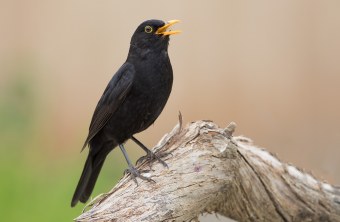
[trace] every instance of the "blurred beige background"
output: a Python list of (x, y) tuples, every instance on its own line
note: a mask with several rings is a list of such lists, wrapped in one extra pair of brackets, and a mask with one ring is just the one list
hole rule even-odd
[[(96, 104), (111, 77), (126, 59), (130, 38), (138, 24), (147, 19), (155, 18), (164, 20), (181, 19), (181, 23), (175, 26), (184, 33), (172, 37), (169, 50), (174, 72), (174, 88), (168, 104), (156, 123), (137, 137), (151, 147), (176, 124), (178, 111), (182, 112), (185, 122), (201, 119), (211, 119), (223, 127), (234, 120), (238, 125), (236, 134), (243, 134), (253, 139), (257, 145), (277, 154), (281, 159), (313, 172), (315, 176), (335, 184), (340, 184), (340, 98), (340, 1), (295, 0), (283, 1), (178, 1), (94, 1), (86, 0), (76, 1), (62, 0), (58, 1), (44, 0), (18, 1), (2, 0), (0, 8), (0, 98), (4, 101), (15, 93), (21, 98), (32, 97), (34, 102), (29, 104), (29, 114), (34, 122), (33, 133), (28, 139), (56, 166), (68, 158), (77, 163), (79, 176), (86, 154), (79, 155), (79, 151), (87, 134), (88, 125)], [(106, 170), (110, 171), (115, 164), (107, 162)], [(28, 105), (20, 102), (19, 109), (26, 110)], [(29, 84), (29, 91), (19, 87)], [(138, 150), (135, 155), (139, 156), (143, 153)], [(135, 149), (128, 149), (132, 154)]]

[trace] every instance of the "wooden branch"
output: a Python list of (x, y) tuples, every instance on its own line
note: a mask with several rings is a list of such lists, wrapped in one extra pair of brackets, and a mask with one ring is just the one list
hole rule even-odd
[[(136, 185), (129, 175), (124, 176), (116, 186), (108, 193), (101, 196), (94, 201), (91, 209), (79, 216), (75, 221), (113, 221), (117, 222), (134, 221), (198, 221), (198, 216), (204, 212), (220, 214), (238, 221), (340, 221), (340, 189), (323, 182), (318, 181), (315, 177), (289, 164), (281, 162), (273, 154), (254, 146), (250, 140), (244, 137), (232, 137), (235, 125), (231, 124), (225, 129), (220, 128), (211, 121), (199, 121), (189, 124), (184, 130), (179, 123), (170, 133), (166, 135), (154, 149), (158, 155), (162, 153), (171, 153), (163, 158), (168, 164), (170, 168), (166, 168), (157, 162), (152, 162), (151, 170), (143, 175), (152, 178), (156, 183), (139, 180), (139, 186)], [(150, 170), (148, 163), (144, 163), (138, 166), (139, 170)]]

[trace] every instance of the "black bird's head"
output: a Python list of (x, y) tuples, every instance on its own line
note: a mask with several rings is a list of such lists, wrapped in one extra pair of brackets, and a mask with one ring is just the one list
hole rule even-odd
[(131, 46), (134, 46), (140, 49), (167, 49), (170, 35), (180, 33), (180, 31), (176, 30), (175, 31), (167, 30), (170, 26), (179, 22), (179, 20), (171, 20), (166, 23), (160, 20), (147, 20), (138, 26), (131, 39)]

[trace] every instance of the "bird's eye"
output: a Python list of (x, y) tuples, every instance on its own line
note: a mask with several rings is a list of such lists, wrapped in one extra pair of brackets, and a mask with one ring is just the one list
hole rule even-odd
[(144, 31), (147, 33), (151, 33), (153, 30), (151, 26), (145, 26)]

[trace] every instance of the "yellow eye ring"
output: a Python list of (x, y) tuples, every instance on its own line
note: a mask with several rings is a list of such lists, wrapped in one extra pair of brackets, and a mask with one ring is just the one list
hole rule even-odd
[(154, 29), (150, 26), (145, 26), (144, 31), (147, 33), (151, 33), (153, 30)]

